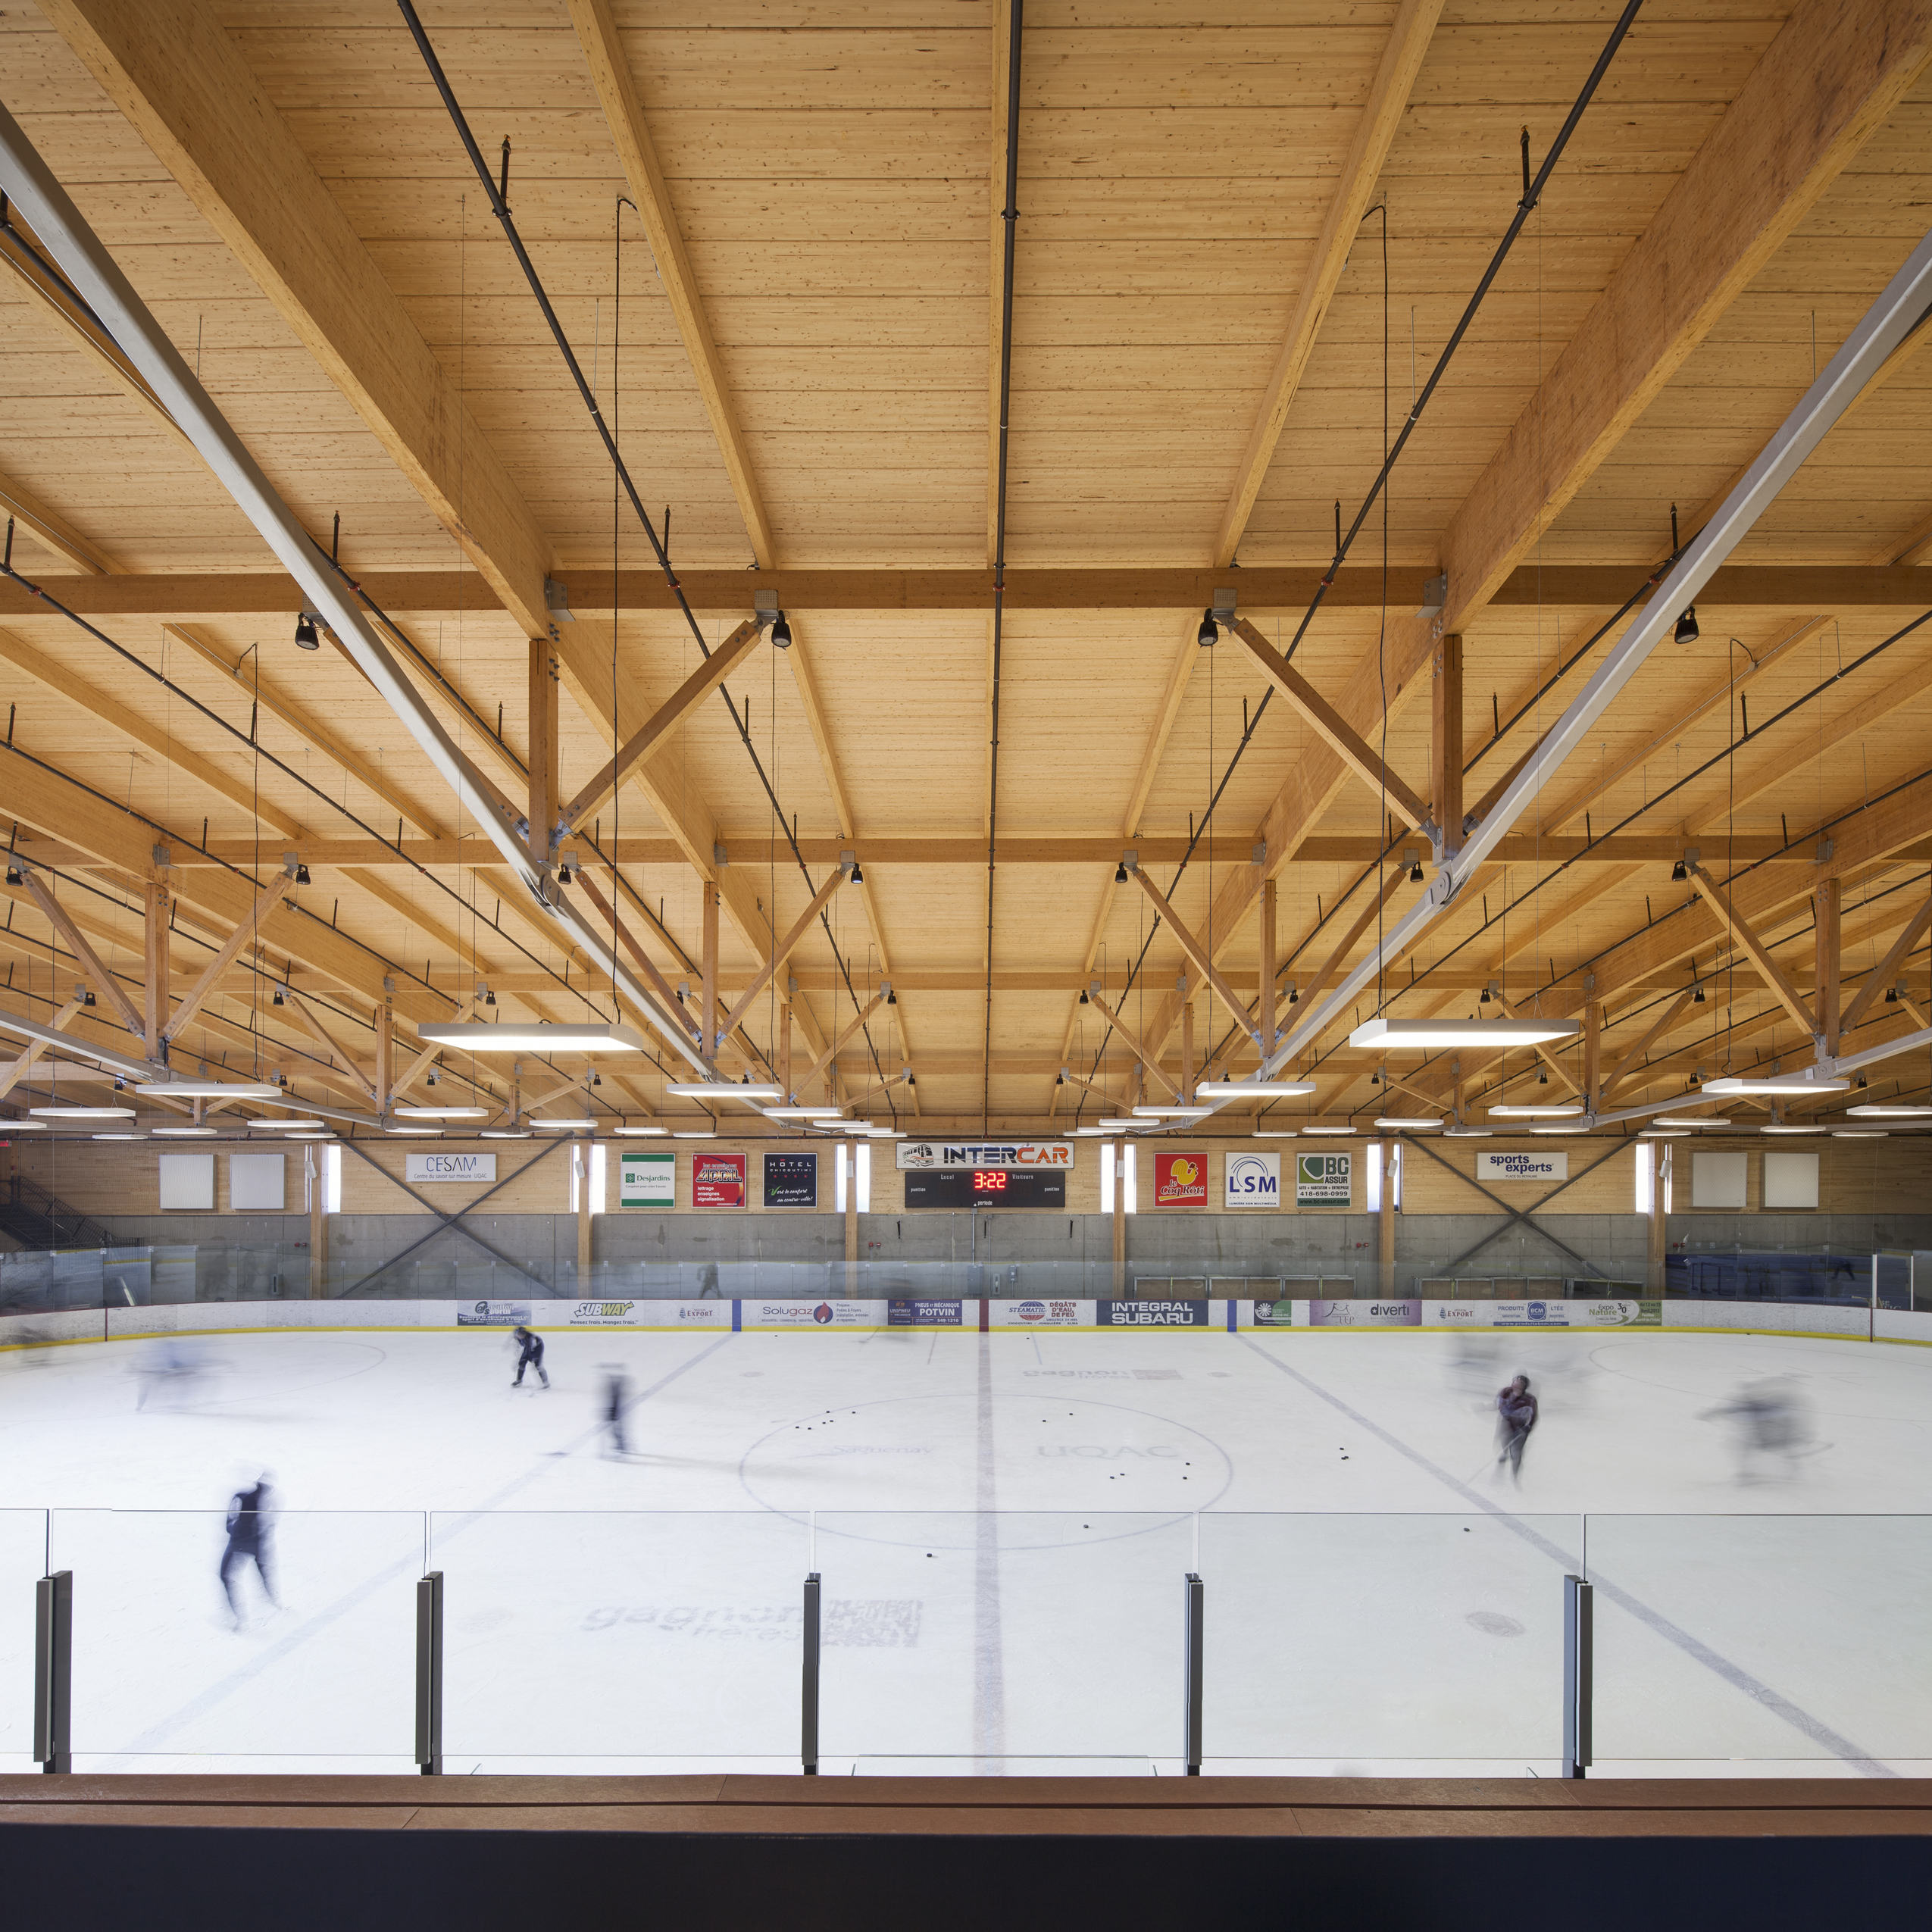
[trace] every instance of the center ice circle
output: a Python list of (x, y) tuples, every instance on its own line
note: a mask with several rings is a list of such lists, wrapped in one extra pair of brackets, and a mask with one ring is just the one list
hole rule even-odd
[[(1083, 1525), (1125, 1512), (1166, 1519), (1211, 1507), (1226, 1491), (1233, 1476), (1230, 1458), (1208, 1436), (1170, 1417), (1133, 1407), (1063, 1395), (957, 1393), (847, 1405), (810, 1413), (775, 1427), (753, 1443), (740, 1461), (740, 1480), (747, 1493), (763, 1506), (784, 1514), (820, 1511), (821, 1527), (898, 1543), (970, 1547), (976, 1534), (971, 1515), (989, 1506), (1001, 1512), (1002, 1544), (1058, 1543), (1097, 1537)], [(991, 1496), (981, 1487), (989, 1472)]]

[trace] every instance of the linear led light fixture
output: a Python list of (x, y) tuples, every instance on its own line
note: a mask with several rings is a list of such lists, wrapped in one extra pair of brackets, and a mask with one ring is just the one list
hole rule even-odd
[(441, 1131), (439, 1128), (427, 1126), (385, 1126), (383, 1130), (386, 1134), (395, 1136), (438, 1136)]
[(95, 1141), (132, 1142), (144, 1140), (146, 1136), (139, 1133), (95, 1133), (90, 1138)]
[(1763, 1125), (1758, 1131), (1768, 1135), (1809, 1135), (1824, 1133), (1830, 1130), (1823, 1124), (1805, 1124), (1777, 1123)]
[(1273, 1138), (1290, 1139), (1299, 1137), (1299, 1130), (1294, 1130), (1268, 1129), (1258, 1129), (1253, 1137), (1258, 1138)]
[(1757, 1077), (1723, 1077), (1705, 1082), (1701, 1091), (1710, 1096), (1815, 1096), (1850, 1090), (1849, 1080), (1829, 1077), (1811, 1078), (1803, 1073)]
[(206, 1127), (183, 1126), (180, 1127), (156, 1127), (150, 1131), (156, 1137), (214, 1137), (218, 1131), (215, 1128)]
[(535, 1129), (577, 1130), (593, 1129), (596, 1124), (593, 1118), (587, 1117), (533, 1117), (530, 1118), (530, 1125)]
[(759, 1110), (767, 1118), (781, 1121), (805, 1121), (840, 1118), (843, 1115), (843, 1108), (833, 1106), (765, 1106)]
[(1846, 1110), (1849, 1117), (1861, 1119), (1905, 1119), (1932, 1117), (1932, 1105), (1924, 1106), (1883, 1103), (1855, 1105)]
[(393, 1114), (401, 1118), (427, 1121), (445, 1120), (479, 1120), (489, 1118), (492, 1109), (480, 1107), (439, 1107), (398, 1105), (392, 1108)]
[(1651, 1128), (1640, 1130), (1637, 1136), (1639, 1140), (1672, 1140), (1691, 1137), (1688, 1130), (1682, 1128), (1671, 1129)]
[(1890, 1137), (1886, 1131), (1880, 1128), (1832, 1129), (1832, 1138), (1878, 1138)]
[(1585, 1111), (1581, 1103), (1554, 1103), (1551, 1104), (1509, 1104), (1492, 1105), (1486, 1109), (1490, 1118), (1562, 1118), (1578, 1117)]
[(325, 1128), (327, 1123), (319, 1118), (299, 1119), (252, 1120), (246, 1124), (252, 1127), (270, 1130), (279, 1132), (299, 1131), (311, 1131)]
[(674, 1130), (671, 1137), (689, 1140), (714, 1139), (717, 1137), (715, 1130)]
[(646, 1041), (633, 1027), (613, 1024), (571, 1025), (462, 1023), (419, 1026), (417, 1034), (423, 1042), (456, 1048), (474, 1053), (633, 1052), (646, 1050)]
[(615, 1136), (621, 1137), (665, 1137), (669, 1133), (669, 1129), (658, 1126), (620, 1126), (611, 1130)]
[(31, 1117), (57, 1121), (126, 1119), (131, 1120), (136, 1117), (133, 1108), (114, 1106), (96, 1107), (57, 1105), (30, 1108), (28, 1111)]
[(1321, 1124), (1309, 1124), (1300, 1130), (1305, 1134), (1314, 1136), (1352, 1136), (1358, 1130), (1352, 1125)]
[(1582, 1032), (1580, 1023), (1525, 1017), (1515, 1019), (1475, 1020), (1375, 1018), (1353, 1030), (1349, 1038), (1352, 1048), (1386, 1052), (1421, 1052), (1449, 1048), (1501, 1049), (1573, 1039)]
[(533, 1137), (528, 1131), (504, 1129), (495, 1130), (486, 1129), (480, 1131), (478, 1137), (504, 1140), (519, 1140)]
[(1440, 1128), (1443, 1124), (1440, 1119), (1436, 1118), (1383, 1116), (1375, 1118), (1374, 1124), (1377, 1128), (1394, 1130), (1432, 1130)]
[(749, 1103), (783, 1100), (783, 1088), (774, 1083), (732, 1083), (719, 1080), (667, 1083), (665, 1092), (682, 1098), (733, 1099)]
[(1220, 1099), (1240, 1099), (1253, 1097), (1281, 1098), (1302, 1096), (1315, 1092), (1316, 1083), (1308, 1080), (1203, 1080), (1195, 1083), (1196, 1096)]
[(1461, 1125), (1451, 1125), (1443, 1129), (1443, 1136), (1449, 1138), (1484, 1138), (1494, 1137), (1494, 1130)]
[(1687, 1129), (1707, 1127), (1725, 1128), (1733, 1124), (1728, 1117), (1680, 1116), (1659, 1115), (1655, 1118), (1653, 1124), (1656, 1127)]
[(1150, 1104), (1136, 1105), (1130, 1110), (1134, 1118), (1144, 1120), (1174, 1118), (1188, 1120), (1205, 1118), (1215, 1110), (1187, 1105)]
[(1151, 1124), (1143, 1118), (1104, 1118), (1098, 1124), (1102, 1130), (1115, 1133), (1143, 1130)]
[(271, 1083), (227, 1083), (211, 1080), (174, 1080), (138, 1083), (135, 1090), (139, 1095), (177, 1099), (286, 1100), (282, 1088)]
[(1546, 1124), (1533, 1127), (1529, 1130), (1532, 1135), (1540, 1136), (1586, 1134), (1591, 1130), (1587, 1124), (1580, 1121), (1574, 1124)]

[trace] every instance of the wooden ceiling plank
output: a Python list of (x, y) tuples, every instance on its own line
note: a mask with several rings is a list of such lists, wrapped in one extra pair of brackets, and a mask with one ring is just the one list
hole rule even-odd
[(0, 508), (23, 526), (56, 558), (87, 576), (120, 574), (120, 567), (59, 514), (12, 478), (0, 475)]
[(1442, 10), (1443, 0), (1402, 0), (1344, 159), (1280, 349), (1237, 468), (1235, 483), (1215, 541), (1213, 561), (1218, 568), (1233, 562), (1331, 302), (1397, 132)]
[(314, 168), (209, 0), (51, 0), (41, 11), (252, 276), (530, 636), (544, 636), (550, 626), (543, 589), (550, 547), (514, 483), (372, 256)]
[(1514, 569), (1932, 64), (1932, 0), (1799, 0), (1725, 112), (1622, 261), (1445, 530), (1440, 553), (1449, 581), (1444, 628), (1465, 631)]
[(639, 217), (650, 242), (661, 282), (727, 474), (757, 566), (769, 570), (777, 560), (772, 531), (672, 201), (652, 141), (636, 80), (621, 43), (609, 0), (567, 0), (570, 14)]

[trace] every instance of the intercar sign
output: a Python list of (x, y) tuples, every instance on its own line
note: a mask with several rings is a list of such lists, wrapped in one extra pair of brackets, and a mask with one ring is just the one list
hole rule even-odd
[(430, 1150), (405, 1152), (405, 1180), (412, 1183), (493, 1183), (496, 1178), (496, 1156), (493, 1154), (466, 1153)]
[(1352, 1152), (1344, 1152), (1298, 1154), (1296, 1158), (1296, 1205), (1332, 1205), (1348, 1206), (1352, 1198)]
[(1227, 1155), (1225, 1163), (1224, 1203), (1226, 1208), (1279, 1208), (1280, 1203), (1280, 1164), (1279, 1154), (1242, 1152)]
[(896, 1146), (896, 1166), (900, 1169), (1071, 1169), (1074, 1165), (1074, 1149), (1071, 1142), (955, 1143), (907, 1141)]
[(1208, 1161), (1204, 1152), (1157, 1152), (1155, 1157), (1155, 1206), (1206, 1205), (1208, 1197)]

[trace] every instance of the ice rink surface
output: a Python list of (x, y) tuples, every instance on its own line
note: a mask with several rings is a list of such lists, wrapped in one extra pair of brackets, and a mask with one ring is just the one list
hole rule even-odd
[[(1178, 1768), (1182, 1577), (1198, 1571), (1207, 1592), (1208, 1769), (1552, 1774), (1559, 1752), (1562, 1575), (1587, 1571), (1596, 1587), (1596, 1754), (1600, 1771), (1920, 1773), (1932, 1762), (1932, 1674), (1924, 1667), (1932, 1578), (1932, 1350), (1787, 1336), (1671, 1333), (974, 1333), (889, 1330), (758, 1334), (556, 1333), (546, 1338), (552, 1386), (511, 1388), (512, 1350), (501, 1332), (270, 1333), (25, 1349), (0, 1357), (0, 1765), (27, 1767), (33, 1579), (50, 1565), (74, 1572), (76, 1768), (411, 1769), (414, 1580), (428, 1567), (446, 1576), (448, 1769), (633, 1771), (796, 1765), (802, 1578), (823, 1574), (824, 1770), (1170, 1772)], [(237, 1630), (219, 1581), (227, 1498), (267, 1471), (273, 1490), (268, 1602), (247, 1565)], [(1494, 1395), (1518, 1371), (1542, 1404), (1517, 1487), (1496, 1464)], [(601, 1419), (612, 1368), (625, 1379), (623, 1454)]]

